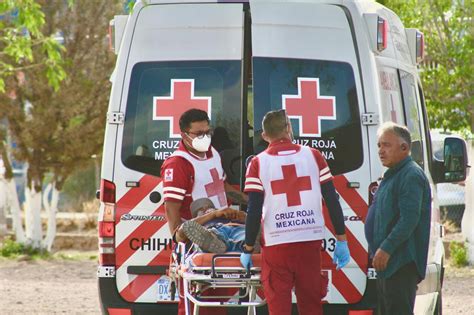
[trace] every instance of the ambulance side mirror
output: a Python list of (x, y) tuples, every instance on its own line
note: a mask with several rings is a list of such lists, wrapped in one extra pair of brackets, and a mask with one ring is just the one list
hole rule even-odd
[(451, 136), (446, 138), (445, 137), (443, 150), (444, 154), (444, 158), (442, 161), (438, 160), (434, 160), (433, 162), (434, 167), (433, 178), (436, 183), (458, 182), (466, 180), (468, 165), (467, 147), (465, 141), (458, 137)]

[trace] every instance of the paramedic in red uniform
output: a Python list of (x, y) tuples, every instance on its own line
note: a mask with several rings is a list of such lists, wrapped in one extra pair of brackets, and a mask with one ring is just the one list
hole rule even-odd
[(332, 180), (332, 176), (326, 161), (318, 150), (292, 143), (292, 131), (290, 122), (284, 110), (268, 112), (263, 119), (262, 125), (263, 129), (262, 138), (270, 144), (267, 149), (252, 159), (247, 170), (244, 192), (248, 193), (249, 199), (246, 223), (246, 235), (244, 251), (241, 255), (241, 261), (244, 268), (251, 264), (251, 253), (262, 221), (262, 279), (264, 291), (270, 314), (291, 314), (292, 308), (291, 292), (294, 286), (297, 299), (298, 313), (302, 315), (322, 314), (321, 298), (326, 294), (326, 282), (321, 279), (321, 243), (325, 233), (325, 227), (322, 211), (322, 197), (325, 200), (336, 235), (337, 240), (333, 260), (339, 270), (351, 260), (346, 238), (343, 214)]
[[(182, 114), (179, 122), (182, 139), (177, 150), (163, 163), (161, 174), (163, 181), (163, 189), (165, 209), (170, 231), (172, 235), (182, 222), (191, 219), (190, 205), (193, 200), (204, 198), (209, 198), (217, 208), (227, 207), (226, 191), (234, 201), (241, 203), (246, 202), (247, 198), (244, 194), (238, 191), (226, 182), (219, 154), (211, 145), (212, 130), (209, 125), (210, 121), (206, 112), (198, 109), (191, 109)], [(178, 314), (185, 314), (184, 303), (180, 299)], [(209, 313), (216, 314), (217, 309), (210, 309)], [(204, 309), (199, 313), (204, 314)]]

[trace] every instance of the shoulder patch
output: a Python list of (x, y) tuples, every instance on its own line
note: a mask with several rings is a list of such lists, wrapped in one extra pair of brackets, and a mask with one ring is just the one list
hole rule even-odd
[(173, 181), (173, 169), (171, 168), (169, 168), (165, 170), (164, 179), (165, 182), (168, 182)]

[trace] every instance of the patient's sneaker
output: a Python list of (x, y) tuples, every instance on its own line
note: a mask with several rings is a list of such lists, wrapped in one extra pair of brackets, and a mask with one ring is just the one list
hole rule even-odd
[(204, 251), (212, 253), (225, 253), (227, 248), (225, 243), (221, 240), (214, 234), (198, 223), (192, 220), (190, 220), (183, 223), (182, 227), (185, 234), (191, 241), (197, 245)]

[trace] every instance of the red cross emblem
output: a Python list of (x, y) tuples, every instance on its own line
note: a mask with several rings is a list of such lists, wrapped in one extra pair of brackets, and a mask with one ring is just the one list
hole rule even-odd
[(298, 78), (298, 95), (282, 95), (282, 107), (286, 110), (288, 117), (298, 119), (299, 123), (299, 136), (312, 137), (321, 137), (321, 119), (336, 120), (336, 101), (334, 96), (320, 96), (320, 89), (319, 78)]
[(173, 169), (166, 169), (165, 174), (164, 180), (167, 181), (173, 181)]
[(281, 165), (283, 175), (283, 179), (271, 181), (271, 187), (273, 195), (286, 194), (288, 206), (294, 206), (301, 205), (301, 201), (300, 194), (301, 191), (311, 190), (312, 188), (310, 176), (306, 176), (298, 177), (296, 172), (296, 168), (294, 164), (290, 165)]
[(212, 168), (210, 172), (212, 178), (212, 182), (209, 182), (211, 183), (205, 185), (205, 189), (208, 197), (218, 196), (220, 207), (227, 205), (227, 203), (225, 191), (224, 186), (224, 182), (219, 176), (218, 172), (216, 168)]
[(180, 138), (179, 118), (183, 113), (188, 110), (194, 108), (200, 109), (207, 112), (209, 117), (211, 116), (211, 97), (200, 97), (194, 96), (194, 79), (171, 79), (171, 89), (170, 96), (153, 97), (153, 120), (166, 120), (170, 122), (170, 138)]

